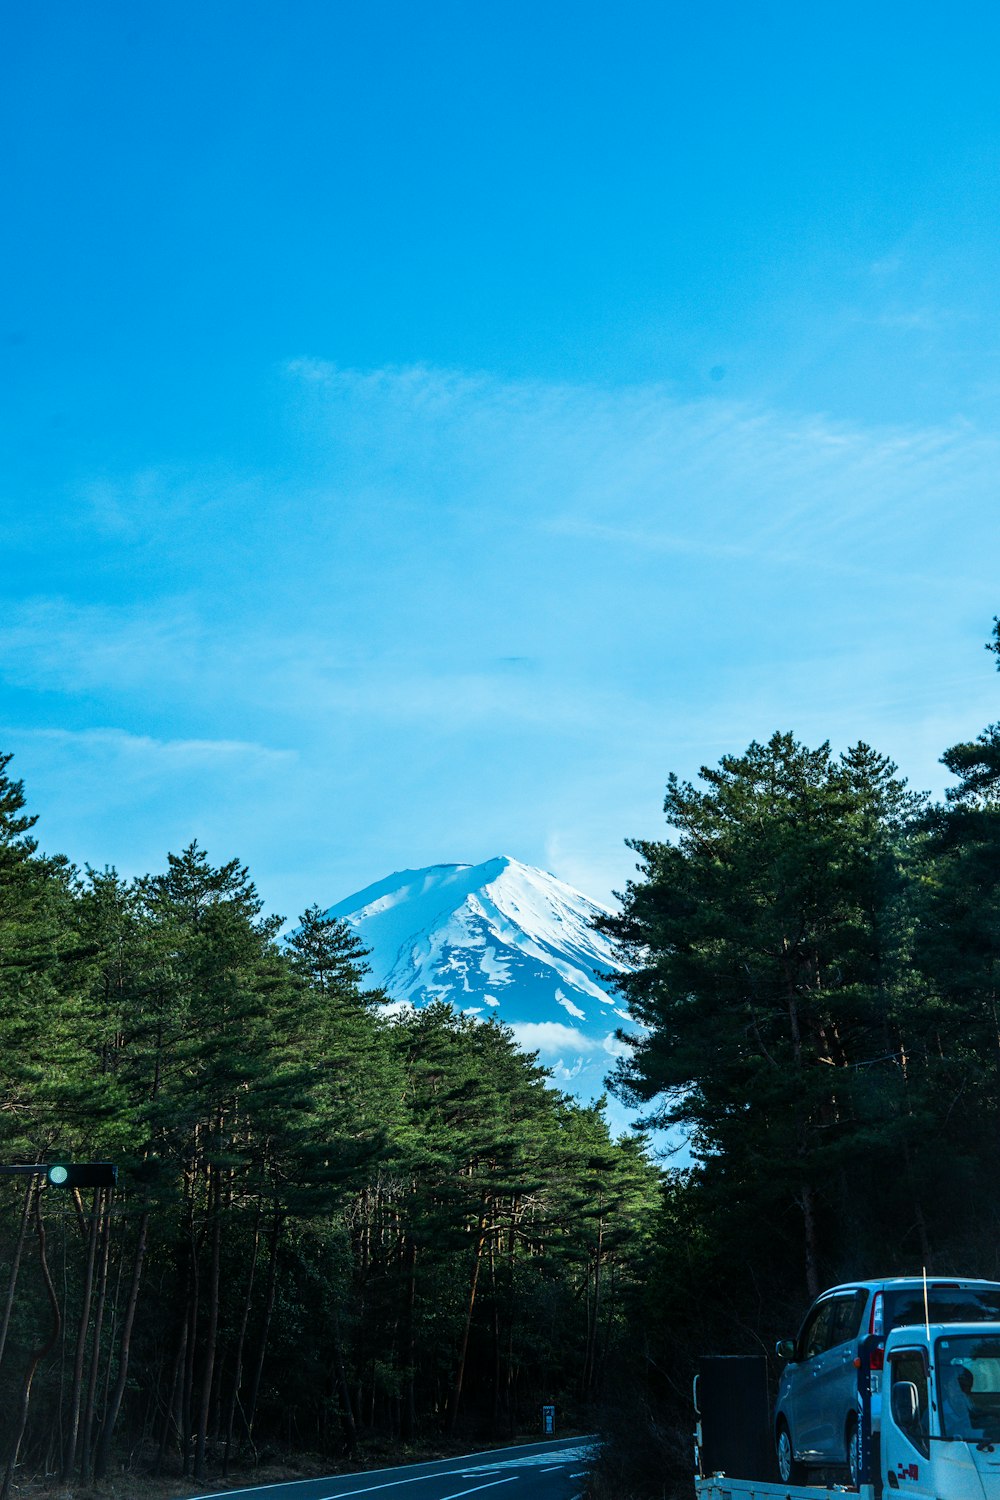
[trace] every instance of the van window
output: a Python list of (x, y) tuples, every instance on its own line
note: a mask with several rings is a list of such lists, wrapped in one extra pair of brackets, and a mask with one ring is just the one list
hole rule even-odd
[(816, 1356), (828, 1347), (834, 1308), (834, 1298), (819, 1304), (808, 1316), (800, 1337), (798, 1356), (799, 1360), (807, 1360)]
[(829, 1347), (833, 1347), (848, 1341), (858, 1339), (862, 1316), (868, 1300), (868, 1292), (864, 1289), (859, 1289), (853, 1292), (840, 1295), (834, 1299), (834, 1311), (829, 1336)]
[[(1000, 1286), (983, 1288), (935, 1287), (932, 1283), (928, 1289), (929, 1322), (933, 1323), (950, 1322), (1000, 1322)], [(925, 1320), (924, 1292), (921, 1286), (910, 1290), (889, 1291), (885, 1292), (885, 1331), (898, 1326), (923, 1324)]]

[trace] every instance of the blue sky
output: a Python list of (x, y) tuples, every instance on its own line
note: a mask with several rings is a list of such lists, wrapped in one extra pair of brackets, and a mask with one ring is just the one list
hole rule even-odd
[(396, 869), (510, 853), (605, 898), (633, 869), (624, 837), (659, 835), (664, 782), (781, 727), (840, 748), (862, 737), (893, 756), (915, 786), (941, 792), (940, 751), (999, 717), (1000, 684), (982, 647), (1000, 603), (997, 495), (1000, 470), (1000, 122), (996, 86), (1000, 14), (992, 5), (633, 4), (154, 3), (9, 7), (0, 57), (4, 220), (0, 432), (0, 745), (14, 752), (45, 847), (138, 874), (196, 836), (214, 858), (242, 857), (273, 911), (330, 903)]

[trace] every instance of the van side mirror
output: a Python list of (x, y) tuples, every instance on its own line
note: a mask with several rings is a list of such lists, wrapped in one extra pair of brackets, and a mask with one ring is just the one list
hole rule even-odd
[(917, 1386), (913, 1382), (902, 1381), (893, 1385), (891, 1400), (892, 1415), (897, 1425), (905, 1430), (915, 1424), (919, 1409)]
[(778, 1359), (785, 1362), (790, 1362), (794, 1359), (795, 1353), (795, 1341), (790, 1339), (784, 1339), (778, 1341), (775, 1347), (775, 1352)]

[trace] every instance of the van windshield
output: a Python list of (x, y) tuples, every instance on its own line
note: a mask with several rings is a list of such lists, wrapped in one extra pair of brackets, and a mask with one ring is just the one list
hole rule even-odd
[[(936, 1287), (932, 1284), (928, 1289), (929, 1319), (931, 1323), (1000, 1321), (1000, 1286), (978, 1288)], [(885, 1332), (900, 1326), (925, 1323), (924, 1293), (922, 1286), (914, 1289), (893, 1291), (885, 1293)]]
[(1000, 1441), (1000, 1338), (978, 1338), (972, 1334), (938, 1339), (936, 1364), (942, 1436), (974, 1442)]

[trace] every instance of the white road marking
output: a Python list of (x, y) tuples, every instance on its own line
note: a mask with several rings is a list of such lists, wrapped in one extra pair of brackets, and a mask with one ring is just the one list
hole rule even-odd
[[(314, 1497), (314, 1500), (347, 1500), (347, 1496), (354, 1496), (371, 1493), (375, 1491), (413, 1483), (425, 1482), (431, 1479), (448, 1477), (447, 1471), (445, 1474), (425, 1474), (406, 1479), (401, 1479), (377, 1485), (373, 1485), (349, 1491), (338, 1491), (335, 1495)], [(266, 1490), (283, 1488), (285, 1485), (314, 1484), (323, 1480), (302, 1480), (300, 1481), (286, 1481), (242, 1491), (215, 1492), (210, 1495), (193, 1497), (193, 1500), (226, 1500), (234, 1494), (255, 1494)]]
[[(472, 1454), (457, 1458), (449, 1477), (478, 1477), (495, 1474), (501, 1470), (540, 1465), (558, 1455), (564, 1463), (589, 1457), (596, 1447), (596, 1434), (569, 1447), (521, 1458), (484, 1464), (474, 1467), (467, 1464), (461, 1468), (456, 1467), (478, 1455)], [(213, 1492), (191, 1498), (193, 1500), (231, 1500), (234, 1494), (264, 1495), (267, 1491), (321, 1483), (322, 1479), (280, 1481), (239, 1491)], [(313, 1500), (347, 1500), (348, 1496), (367, 1494), (396, 1485), (408, 1484), (431, 1478), (447, 1479), (449, 1470), (365, 1487), (324, 1497), (320, 1495)], [(383, 1468), (371, 1472), (376, 1474), (396, 1471)], [(448, 1460), (429, 1460), (428, 1464), (446, 1463)], [(583, 1500), (582, 1494), (572, 1500)], [(323, 1476), (332, 1480), (338, 1476)], [(585, 1477), (581, 1474), (570, 1477)]]
[(339, 1491), (334, 1495), (323, 1497), (317, 1497), (317, 1500), (347, 1500), (347, 1496), (354, 1496), (372, 1493), (378, 1490), (386, 1489), (413, 1483), (426, 1482), (435, 1478), (440, 1479), (448, 1477), (447, 1472), (443, 1475), (435, 1474), (427, 1474), (365, 1487), (349, 1491)]
[[(567, 1446), (566, 1448), (507, 1460), (500, 1460), (478, 1466), (466, 1465), (462, 1470), (463, 1476), (473, 1476), (480, 1473), (546, 1465), (554, 1467), (561, 1467), (573, 1461), (580, 1461), (589, 1457), (593, 1451), (593, 1444)], [(561, 1462), (554, 1466), (551, 1461), (555, 1458)], [(582, 1473), (572, 1477), (585, 1477)]]
[(541, 1470), (542, 1473), (549, 1472), (553, 1472), (560, 1468), (566, 1465), (555, 1465), (547, 1468)]
[(455, 1492), (451, 1495), (446, 1497), (442, 1497), (442, 1500), (460, 1500), (460, 1496), (466, 1496), (484, 1489), (516, 1481), (517, 1476), (512, 1475), (507, 1478), (492, 1480), (489, 1484), (479, 1485), (459, 1492)]
[[(334, 1495), (322, 1498), (322, 1500), (347, 1500), (347, 1496), (354, 1496), (371, 1493), (377, 1490), (391, 1488), (399, 1485), (436, 1480), (445, 1480), (455, 1477), (465, 1477), (446, 1473), (440, 1474), (427, 1474), (414, 1478), (395, 1481), (345, 1492), (341, 1491)], [(474, 1486), (448, 1496), (441, 1496), (439, 1500), (458, 1500), (458, 1497), (474, 1493), (478, 1490), (494, 1487), (499, 1484), (513, 1482), (518, 1476), (512, 1475), (506, 1478), (493, 1479), (488, 1483)]]

